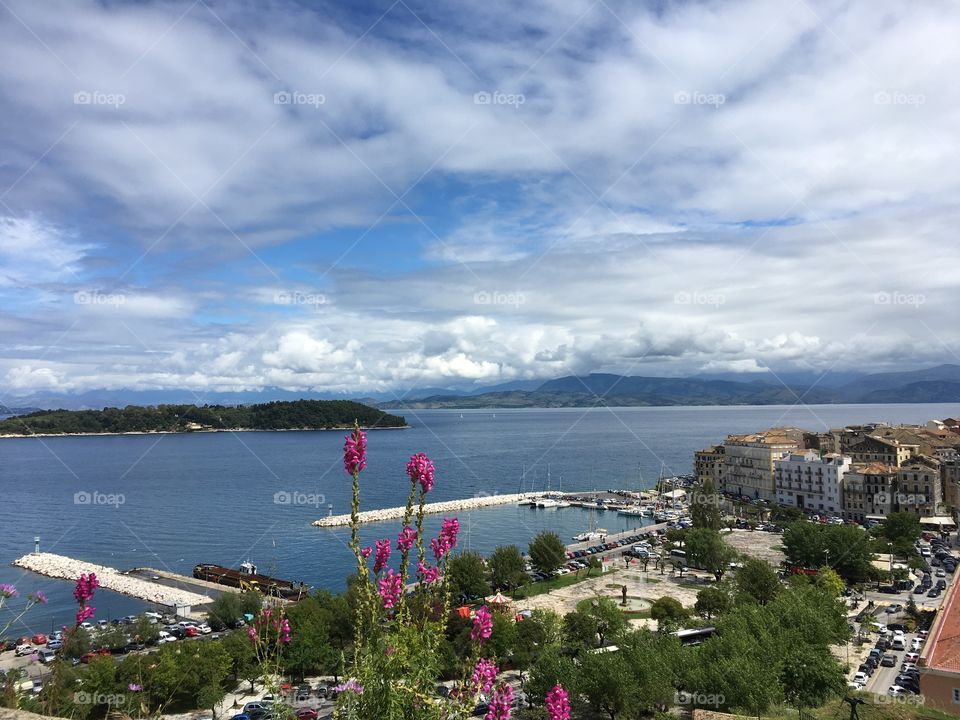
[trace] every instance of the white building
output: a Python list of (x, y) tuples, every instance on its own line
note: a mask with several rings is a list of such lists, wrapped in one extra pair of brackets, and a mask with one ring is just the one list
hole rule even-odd
[(822, 457), (814, 449), (799, 453), (792, 453), (782, 459), (774, 460), (774, 472), (778, 505), (800, 508), (805, 511), (826, 512), (839, 515), (842, 511), (842, 486), (844, 475), (850, 470), (852, 461), (850, 457), (833, 454), (829, 454)]

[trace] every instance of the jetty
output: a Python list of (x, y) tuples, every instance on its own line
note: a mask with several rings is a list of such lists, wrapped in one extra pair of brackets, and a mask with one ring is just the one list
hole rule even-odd
[[(424, 514), (432, 514), (451, 513), (499, 505), (516, 503), (529, 498), (542, 496), (544, 493), (518, 493), (514, 494), (499, 494), (483, 495), (471, 498), (424, 504)], [(396, 507), (383, 509), (359, 512), (359, 520), (361, 524), (366, 523), (388, 521), (402, 519), (405, 512), (405, 507)], [(350, 514), (343, 515), (332, 515), (313, 522), (313, 526), (326, 528), (348, 526), (350, 522)]]
[[(112, 567), (91, 563), (52, 553), (30, 553), (14, 561), (14, 566), (48, 577), (73, 581), (82, 574), (96, 573), (101, 588), (160, 605), (182, 607), (190, 607), (209, 604), (216, 595), (212, 582), (201, 585), (193, 579), (166, 572), (162, 574), (135, 574), (124, 572)], [(193, 588), (197, 590), (209, 590), (209, 594), (194, 591), (186, 588)]]

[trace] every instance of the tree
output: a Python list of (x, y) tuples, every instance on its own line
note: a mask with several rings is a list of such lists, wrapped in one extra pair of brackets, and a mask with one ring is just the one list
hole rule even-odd
[(694, 607), (695, 612), (706, 620), (710, 620), (713, 616), (718, 615), (730, 608), (732, 602), (728, 592), (717, 586), (711, 586), (699, 591), (697, 597)]
[(665, 534), (666, 540), (670, 543), (672, 548), (683, 548), (689, 530), (683, 529), (672, 528), (667, 530)]
[(657, 620), (661, 628), (672, 627), (680, 623), (688, 617), (688, 612), (678, 600), (668, 596), (664, 596), (654, 601), (651, 606), (650, 613), (651, 618)]
[(333, 649), (330, 644), (328, 615), (314, 597), (307, 597), (290, 606), (287, 612), (287, 618), (291, 626), (291, 641), (283, 649), (283, 665), (287, 673), (303, 678), (309, 671), (324, 671), (332, 662)]
[(65, 658), (80, 658), (92, 649), (92, 642), (90, 634), (87, 630), (81, 627), (75, 627), (65, 631), (64, 638), (65, 636), (64, 645), (61, 652), (61, 656)]
[(750, 597), (760, 605), (766, 605), (783, 589), (774, 567), (767, 562), (758, 558), (748, 557), (743, 563), (742, 567), (737, 570), (734, 580), (736, 590), (742, 595)]
[(559, 614), (549, 609), (537, 609), (532, 612), (530, 616), (519, 621), (516, 626), (516, 642), (514, 650), (514, 657), (516, 664), (520, 667), (527, 667), (535, 660), (539, 653), (550, 647), (559, 647), (563, 637), (563, 620)]
[(490, 575), (490, 583), (496, 589), (512, 590), (526, 583), (529, 579), (525, 569), (525, 561), (519, 548), (515, 545), (503, 545), (497, 547), (488, 560), (488, 567)]
[(447, 572), (453, 597), (467, 599), (485, 597), (491, 590), (486, 580), (486, 567), (482, 556), (477, 553), (464, 551), (456, 554), (449, 558), (447, 566)]
[(812, 523), (794, 523), (784, 532), (783, 539), (784, 550), (789, 564), (805, 568), (817, 568), (828, 562), (845, 581), (852, 583), (863, 582), (871, 577), (873, 554), (870, 535), (858, 526), (846, 524), (842, 525), (816, 525)]
[(255, 616), (262, 607), (263, 596), (259, 591), (249, 590), (241, 593), (227, 591), (222, 593), (211, 603), (207, 613), (208, 623), (214, 628), (219, 630), (225, 628), (234, 627), (243, 620), (246, 614)]
[(833, 697), (841, 696), (845, 690), (846, 684), (844, 669), (829, 653), (819, 652), (808, 646), (796, 645), (787, 649), (780, 672), (780, 681), (783, 687), (785, 700), (797, 708), (802, 718), (802, 708), (819, 707)]
[(888, 515), (881, 527), (882, 536), (891, 543), (898, 554), (908, 556), (917, 554), (913, 544), (921, 537), (921, 529), (919, 519), (916, 515), (906, 512), (895, 512)]
[(245, 633), (234, 632), (226, 635), (220, 642), (230, 658), (231, 666), (231, 672), (236, 678), (250, 683), (250, 693), (254, 692), (254, 684), (261, 674), (261, 669), (256, 657), (255, 649)]
[(151, 623), (145, 615), (139, 615), (134, 623), (131, 632), (131, 638), (147, 644), (152, 644), (159, 638), (160, 627), (155, 623)]
[(525, 684), (525, 690), (529, 697), (538, 703), (542, 704), (547, 693), (557, 684), (561, 684), (571, 697), (575, 697), (579, 694), (580, 680), (580, 673), (572, 658), (563, 654), (559, 648), (549, 647), (542, 652), (530, 670), (529, 677)]
[(502, 664), (512, 658), (517, 642), (517, 626), (512, 617), (501, 612), (495, 612), (492, 617), (493, 629), (492, 634), (485, 648), (485, 654), (494, 657)]
[(720, 509), (721, 498), (711, 483), (707, 482), (702, 485), (693, 487), (688, 494), (691, 518), (694, 528), (702, 528), (718, 530), (722, 527), (722, 517)]
[(626, 659), (619, 653), (592, 653), (584, 655), (581, 659), (581, 690), (592, 707), (607, 714), (611, 720), (616, 720), (617, 716), (628, 715), (633, 716), (639, 708), (640, 700), (634, 676)]
[(561, 539), (556, 533), (548, 531), (541, 531), (529, 545), (529, 553), (533, 567), (541, 573), (552, 573), (564, 564), (566, 560), (566, 549)]
[(846, 588), (846, 586), (839, 574), (830, 567), (825, 566), (819, 569), (816, 584), (827, 592), (833, 597), (840, 597)]
[(718, 530), (703, 528), (696, 528), (689, 531), (686, 540), (686, 551), (688, 560), (692, 566), (704, 569), (712, 573), (717, 582), (721, 581), (730, 564), (737, 555), (736, 551), (723, 540)]

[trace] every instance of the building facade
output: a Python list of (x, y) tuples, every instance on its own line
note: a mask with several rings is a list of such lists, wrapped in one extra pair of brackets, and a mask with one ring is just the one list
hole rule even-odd
[(774, 461), (774, 473), (778, 504), (812, 512), (826, 512), (839, 515), (843, 509), (842, 488), (845, 474), (851, 469), (851, 458), (835, 454), (821, 456), (814, 449), (799, 453), (791, 453), (782, 459)]
[(696, 451), (694, 459), (694, 472), (698, 483), (702, 485), (712, 485), (716, 490), (723, 487), (725, 452), (724, 445), (720, 444), (703, 450)]
[(764, 432), (744, 435), (730, 435), (723, 444), (724, 448), (724, 459), (723, 476), (719, 488), (725, 492), (774, 503), (777, 499), (774, 470), (774, 462), (792, 453), (803, 449), (803, 432), (792, 428), (775, 428)]
[(852, 464), (844, 476), (842, 488), (842, 518), (864, 523), (869, 517), (885, 517), (891, 512), (892, 500), (897, 482), (898, 469), (894, 466), (875, 462), (867, 464)]

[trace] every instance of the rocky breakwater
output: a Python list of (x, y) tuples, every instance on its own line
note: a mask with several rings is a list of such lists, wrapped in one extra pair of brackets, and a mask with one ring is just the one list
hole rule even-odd
[[(514, 503), (535, 495), (532, 493), (484, 495), (466, 499), (429, 503), (424, 506), (424, 514), (432, 514), (453, 513), (498, 505)], [(359, 519), (361, 523), (388, 521), (402, 519), (405, 511), (405, 507), (396, 507), (377, 510), (363, 511), (359, 513)], [(315, 527), (338, 527), (350, 525), (350, 514), (346, 515), (332, 515), (314, 522)]]
[(74, 580), (82, 574), (95, 573), (102, 588), (125, 595), (142, 599), (156, 604), (199, 605), (211, 602), (211, 597), (176, 588), (164, 586), (146, 579), (130, 576), (114, 568), (86, 562), (60, 555), (49, 553), (31, 553), (14, 561), (13, 565), (45, 576), (59, 579)]

